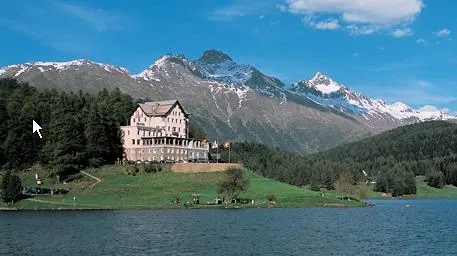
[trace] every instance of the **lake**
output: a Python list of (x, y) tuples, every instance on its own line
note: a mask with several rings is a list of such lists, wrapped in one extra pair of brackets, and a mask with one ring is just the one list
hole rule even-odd
[[(298, 209), (242, 209), (220, 210), (215, 209), (185, 210), (132, 210), (110, 211), (44, 211), (0, 212), (0, 255), (249, 255), (457, 255), (457, 200), (370, 200), (378, 205), (373, 208), (352, 208), (340, 209), (320, 208)], [(406, 209), (407, 203), (413, 206)]]

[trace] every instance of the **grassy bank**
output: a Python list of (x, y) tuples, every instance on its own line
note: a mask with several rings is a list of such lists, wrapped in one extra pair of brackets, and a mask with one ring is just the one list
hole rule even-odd
[[(407, 196), (408, 198), (427, 199), (457, 199), (457, 187), (451, 186), (446, 186), (440, 189), (429, 186), (427, 184), (424, 180), (426, 176), (416, 176), (416, 185), (417, 191), (416, 195), (411, 196)], [(368, 188), (369, 193), (368, 196), (370, 198), (386, 198), (381, 194), (383, 193), (373, 192), (373, 185), (369, 185)]]
[[(148, 173), (141, 172), (135, 175), (127, 175), (123, 166), (106, 166), (101, 168), (86, 171), (103, 181), (97, 184), (95, 180), (85, 175), (67, 184), (56, 184), (54, 179), (46, 178), (47, 174), (44, 170), (38, 170), (22, 173), (21, 178), (25, 187), (35, 186), (35, 172), (44, 178), (43, 188), (63, 188), (71, 191), (68, 195), (40, 196), (18, 202), (14, 207), (21, 209), (30, 209), (87, 208), (120, 209), (180, 208), (184, 206), (170, 205), (170, 201), (179, 196), (182, 203), (187, 200), (192, 202), (192, 194), (200, 194), (201, 207), (218, 207), (216, 206), (205, 206), (206, 202), (214, 199), (217, 195), (217, 184), (224, 177), (224, 173), (177, 173), (166, 171), (158, 173)], [(241, 197), (255, 200), (255, 205), (246, 205), (242, 207), (267, 207), (266, 196), (273, 193), (277, 199), (276, 207), (316, 207), (335, 204), (343, 204), (351, 206), (361, 205), (356, 201), (349, 202), (338, 200), (333, 193), (327, 193), (323, 198), (320, 192), (314, 192), (304, 188), (300, 188), (273, 180), (265, 178), (249, 172), (250, 187)]]

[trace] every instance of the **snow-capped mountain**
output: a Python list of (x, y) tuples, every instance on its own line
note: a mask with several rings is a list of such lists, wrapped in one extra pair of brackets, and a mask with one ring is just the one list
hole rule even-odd
[(399, 102), (391, 104), (382, 100), (369, 98), (319, 73), (309, 80), (302, 80), (287, 87), (278, 79), (264, 74), (253, 66), (237, 63), (230, 57), (221, 51), (209, 50), (196, 60), (191, 60), (182, 55), (172, 54), (164, 55), (138, 74), (131, 74), (125, 68), (84, 60), (77, 60), (65, 62), (37, 62), (8, 66), (0, 69), (0, 78), (8, 77), (27, 82), (36, 87), (58, 89), (72, 91), (96, 92), (105, 89), (119, 89), (137, 99), (159, 100), (178, 99), (191, 110), (192, 120), (202, 126), (211, 138), (242, 140), (253, 140), (297, 152), (314, 152), (347, 142), (352, 141), (402, 125), (425, 120), (447, 119), (452, 117), (438, 111), (419, 111)]
[(161, 81), (159, 77), (163, 73), (168, 74), (170, 68), (177, 67), (184, 69), (197, 77), (205, 81), (212, 82), (231, 90), (239, 95), (240, 99), (244, 97), (248, 91), (254, 90), (270, 97), (280, 97), (283, 105), (287, 100), (285, 93), (290, 93), (285, 89), (285, 85), (278, 79), (264, 75), (254, 67), (249, 65), (239, 64), (234, 61), (226, 54), (220, 51), (214, 50), (209, 50), (204, 52), (202, 56), (198, 59), (193, 61), (188, 59), (183, 55), (177, 54), (171, 54), (163, 56), (152, 65), (138, 74), (132, 75), (132, 77), (138, 80), (149, 81), (153, 80), (157, 82)]
[(0, 75), (9, 71), (14, 70), (16, 71), (13, 77), (17, 77), (24, 72), (34, 69), (38, 69), (40, 72), (53, 71), (61, 71), (88, 65), (95, 65), (100, 67), (109, 72), (115, 72), (128, 73), (127, 69), (111, 65), (94, 62), (84, 59), (75, 60), (66, 62), (34, 62), (8, 66), (0, 69)]
[(131, 76), (137, 79), (148, 80), (158, 80), (157, 75), (161, 73), (170, 66), (180, 66), (201, 79), (207, 81), (216, 82), (228, 88), (244, 91), (252, 89), (259, 91), (271, 96), (284, 96), (280, 92), (284, 86), (282, 82), (275, 78), (267, 76), (263, 74), (255, 68), (249, 65), (239, 64), (234, 61), (226, 54), (220, 51), (214, 50), (208, 50), (203, 53), (202, 57), (193, 61), (188, 59), (182, 55), (167, 55), (163, 56), (152, 65), (138, 74)]
[(303, 97), (308, 98), (325, 107), (346, 113), (350, 113), (360, 115), (369, 121), (374, 118), (393, 118), (401, 121), (415, 119), (422, 121), (431, 120), (445, 120), (452, 119), (455, 117), (439, 111), (419, 111), (401, 102), (392, 103), (388, 103), (380, 99), (371, 99), (358, 92), (352, 90), (344, 85), (338, 83), (324, 75), (318, 72), (311, 80), (303, 80), (293, 84), (289, 90)]

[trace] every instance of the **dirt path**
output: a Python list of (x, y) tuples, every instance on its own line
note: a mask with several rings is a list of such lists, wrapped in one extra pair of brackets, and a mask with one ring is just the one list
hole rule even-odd
[(89, 187), (92, 188), (99, 183), (103, 181), (102, 180), (84, 171), (79, 171), (83, 174), (86, 175), (95, 180), (97, 181)]
[(239, 168), (243, 167), (239, 164), (235, 163), (218, 163), (220, 164), (212, 163), (175, 163), (171, 168), (172, 172), (188, 173), (209, 172), (222, 172), (231, 167), (234, 168)]

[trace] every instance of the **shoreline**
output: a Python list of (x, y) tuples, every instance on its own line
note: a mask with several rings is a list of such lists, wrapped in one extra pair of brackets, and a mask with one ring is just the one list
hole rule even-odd
[(266, 206), (258, 206), (244, 207), (236, 205), (229, 207), (224, 206), (196, 207), (162, 207), (130, 208), (4, 208), (6, 207), (0, 208), (0, 212), (5, 211), (118, 211), (141, 210), (196, 210), (209, 209), (226, 210), (230, 210), (237, 209), (235, 210), (250, 209), (293, 209), (322, 208), (343, 208), (366, 207), (370, 204), (360, 205), (352, 205), (326, 203), (321, 205), (298, 207), (294, 206), (272, 207), (270, 208)]

